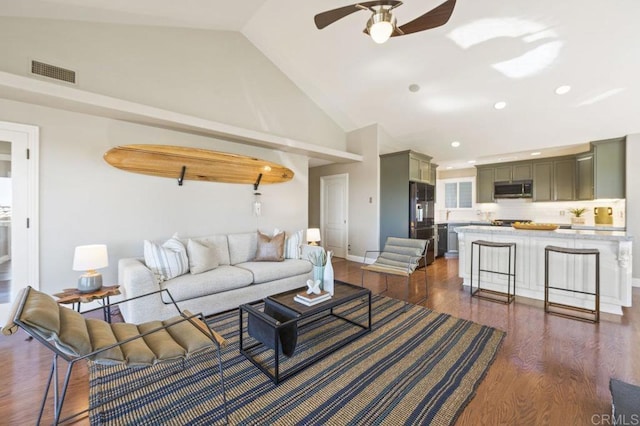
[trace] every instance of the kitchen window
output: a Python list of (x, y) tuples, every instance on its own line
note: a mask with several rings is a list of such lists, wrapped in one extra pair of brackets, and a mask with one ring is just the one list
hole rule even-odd
[(456, 208), (472, 208), (473, 192), (472, 181), (461, 181), (457, 182), (449, 182), (444, 184), (445, 194), (445, 208), (449, 209)]

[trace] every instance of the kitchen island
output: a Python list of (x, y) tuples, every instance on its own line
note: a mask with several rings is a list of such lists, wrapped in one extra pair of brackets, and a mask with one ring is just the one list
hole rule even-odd
[[(550, 245), (571, 248), (594, 248), (600, 250), (600, 310), (604, 312), (623, 315), (622, 307), (632, 306), (632, 237), (623, 231), (607, 231), (558, 229), (554, 231), (524, 230), (507, 227), (480, 226), (457, 227), (459, 246), (459, 275), (463, 280), (463, 285), (470, 286), (471, 258), (471, 242), (478, 240), (498, 242), (515, 242), (517, 248), (516, 269), (516, 295), (544, 301), (545, 262), (545, 246)], [(551, 255), (550, 260), (550, 282), (554, 286), (576, 290), (592, 292), (594, 288), (595, 276), (593, 260), (577, 256)], [(508, 267), (508, 257), (505, 251), (497, 249), (483, 249), (481, 269), (506, 271)], [(558, 292), (552, 290), (549, 297), (556, 302), (588, 308), (593, 308), (593, 297), (577, 293)], [(506, 292), (507, 284), (505, 275), (481, 273), (482, 287), (491, 290)], [(477, 287), (477, 248), (474, 260), (474, 287)]]

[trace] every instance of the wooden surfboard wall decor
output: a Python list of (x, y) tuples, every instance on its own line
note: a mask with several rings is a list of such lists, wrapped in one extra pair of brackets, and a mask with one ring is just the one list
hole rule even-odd
[(114, 167), (131, 172), (143, 174), (177, 179), (180, 186), (184, 180), (192, 180), (216, 182), (253, 184), (256, 191), (261, 182), (267, 184), (285, 182), (291, 180), (294, 175), (293, 171), (281, 165), (247, 156), (220, 152), (196, 148), (178, 146), (145, 144), (136, 144), (119, 146), (111, 149), (104, 154), (105, 161)]

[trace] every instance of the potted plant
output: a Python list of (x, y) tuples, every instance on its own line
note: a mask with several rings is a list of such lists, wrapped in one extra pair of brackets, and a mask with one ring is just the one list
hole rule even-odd
[(572, 208), (567, 210), (575, 216), (571, 218), (571, 223), (574, 224), (585, 224), (586, 220), (586, 218), (582, 216), (583, 214), (586, 210), (586, 208)]

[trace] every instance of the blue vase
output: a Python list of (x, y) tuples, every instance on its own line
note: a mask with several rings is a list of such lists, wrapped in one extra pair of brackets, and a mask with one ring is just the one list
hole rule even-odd
[(324, 269), (324, 266), (313, 266), (313, 280), (316, 281), (320, 281), (320, 289), (323, 290)]

